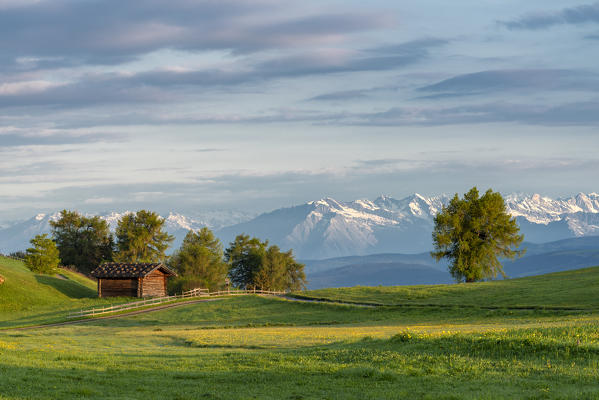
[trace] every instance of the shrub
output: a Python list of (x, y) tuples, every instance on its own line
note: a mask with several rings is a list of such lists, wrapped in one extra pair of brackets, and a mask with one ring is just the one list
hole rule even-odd
[(37, 235), (29, 242), (34, 246), (27, 249), (25, 259), (25, 264), (32, 272), (51, 275), (56, 273), (60, 262), (58, 250), (55, 243), (45, 235)]

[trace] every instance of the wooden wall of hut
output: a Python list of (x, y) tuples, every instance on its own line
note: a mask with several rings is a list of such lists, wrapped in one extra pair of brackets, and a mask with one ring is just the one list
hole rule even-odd
[(167, 275), (159, 270), (155, 270), (149, 274), (141, 279), (141, 291), (140, 296), (143, 297), (167, 296)]
[(98, 293), (99, 297), (138, 297), (138, 278), (119, 279), (113, 278), (98, 278)]

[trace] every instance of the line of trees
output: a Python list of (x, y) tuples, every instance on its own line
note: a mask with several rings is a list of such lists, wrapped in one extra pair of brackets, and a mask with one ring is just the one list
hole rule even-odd
[(32, 271), (40, 273), (54, 273), (59, 263), (76, 268), (80, 272), (88, 274), (102, 262), (164, 262), (178, 273), (178, 277), (171, 280), (169, 289), (174, 292), (200, 287), (216, 290), (221, 289), (230, 282), (236, 287), (269, 290), (299, 290), (305, 288), (306, 280), (303, 265), (295, 260), (291, 250), (283, 252), (276, 246), (269, 246), (266, 241), (240, 234), (225, 251), (220, 241), (209, 228), (188, 232), (179, 249), (169, 257), (165, 253), (175, 238), (164, 230), (165, 221), (155, 212), (143, 210), (123, 216), (118, 222), (114, 236), (110, 231), (108, 223), (97, 216), (87, 217), (75, 211), (62, 210), (57, 221), (51, 221), (52, 239), (40, 234), (31, 240), (33, 246), (26, 251), (26, 264)]

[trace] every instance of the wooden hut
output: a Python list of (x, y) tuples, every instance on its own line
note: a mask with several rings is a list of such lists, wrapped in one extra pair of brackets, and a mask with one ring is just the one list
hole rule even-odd
[(176, 276), (175, 272), (161, 263), (104, 263), (91, 272), (92, 277), (97, 277), (98, 297), (113, 297), (117, 296), (130, 297), (148, 297), (165, 296), (167, 293), (167, 280), (169, 276)]

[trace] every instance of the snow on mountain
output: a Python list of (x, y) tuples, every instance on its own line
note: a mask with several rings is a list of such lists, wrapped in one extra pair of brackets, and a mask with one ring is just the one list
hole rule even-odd
[[(190, 230), (197, 230), (205, 226), (216, 229), (249, 219), (251, 215), (233, 211), (218, 211), (213, 214), (207, 213), (192, 217), (172, 212), (165, 216), (165, 230), (176, 237), (171, 247), (171, 250), (178, 247), (186, 233)], [(10, 223), (0, 229), (0, 253), (9, 253), (14, 251), (23, 250), (29, 246), (29, 240), (38, 234), (49, 234), (51, 230), (50, 221), (57, 221), (61, 212), (55, 212), (50, 214), (40, 213), (28, 220)], [(102, 213), (98, 216), (108, 222), (110, 229), (114, 232), (120, 219), (132, 211)], [(89, 217), (94, 214), (84, 214)]]
[[(397, 253), (416, 253), (431, 250), (431, 236), (435, 216), (449, 200), (448, 196), (425, 197), (417, 193), (402, 199), (382, 195), (374, 200), (363, 199), (347, 202), (341, 202), (331, 198), (325, 198), (294, 207), (276, 210), (270, 213), (263, 214), (250, 221), (222, 229), (217, 233), (226, 242), (233, 240), (234, 236), (242, 232), (262, 238), (266, 238), (285, 249), (292, 248), (299, 257), (319, 259), (325, 258), (390, 252)], [(506, 209), (518, 220), (526, 240), (540, 243), (584, 235), (599, 235), (599, 195), (593, 193), (586, 195), (581, 193), (571, 198), (554, 200), (540, 195), (510, 195), (506, 197)]]
[(424, 251), (430, 247), (433, 218), (447, 200), (446, 196), (428, 198), (415, 194), (406, 198), (398, 200), (388, 196), (381, 196), (373, 201), (364, 199), (347, 202), (340, 202), (331, 198), (326, 198), (294, 207), (277, 210), (260, 216), (248, 222), (223, 229), (217, 233), (226, 242), (233, 240), (234, 236), (242, 232), (260, 237), (266, 238), (284, 248), (292, 248), (300, 258), (321, 258), (381, 252), (415, 252)]
[(577, 195), (567, 199), (553, 199), (536, 194), (531, 196), (513, 195), (506, 196), (506, 205), (507, 209), (512, 215), (517, 217), (521, 216), (531, 222), (546, 225), (551, 222), (562, 220), (566, 214), (585, 213), (599, 213), (599, 195), (595, 193), (587, 194), (580, 193)]
[[(191, 216), (172, 212), (165, 216), (166, 230), (177, 238), (170, 249), (177, 248), (188, 230), (196, 230), (206, 225), (215, 230), (225, 246), (238, 234), (244, 233), (266, 239), (284, 249), (292, 248), (298, 257), (318, 259), (322, 258), (381, 253), (417, 253), (430, 250), (434, 217), (451, 198), (445, 195), (430, 197), (414, 194), (401, 199), (396, 199), (389, 196), (380, 196), (374, 200), (364, 199), (342, 202), (329, 197), (288, 208), (284, 208), (260, 215), (252, 219), (247, 214), (231, 211), (210, 212)], [(569, 198), (553, 199), (538, 194), (530, 195), (514, 194), (506, 196), (506, 209), (517, 219), (526, 241), (540, 243), (580, 236), (599, 235), (599, 193), (584, 194), (580, 193)], [(7, 226), (0, 230), (0, 252), (7, 252), (27, 248), (29, 239), (36, 234), (50, 232), (49, 220), (58, 218), (58, 213), (37, 215), (29, 220)], [(119, 219), (126, 213), (111, 212), (100, 215), (115, 229)]]

